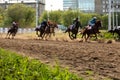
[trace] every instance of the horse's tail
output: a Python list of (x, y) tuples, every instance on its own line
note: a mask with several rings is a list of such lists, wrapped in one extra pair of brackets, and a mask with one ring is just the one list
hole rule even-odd
[(7, 32), (7, 33), (11, 33), (12, 32), (12, 28), (10, 28)]
[(64, 33), (71, 31), (70, 30), (69, 26), (65, 31)]
[(80, 34), (85, 34), (85, 33), (87, 30), (86, 26), (84, 29), (80, 31), (82, 33)]

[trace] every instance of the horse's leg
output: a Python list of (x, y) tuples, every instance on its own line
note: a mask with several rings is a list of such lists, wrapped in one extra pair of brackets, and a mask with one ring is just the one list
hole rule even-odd
[(17, 32), (17, 31), (15, 31), (12, 36), (12, 38), (13, 40), (15, 36)]
[(7, 38), (9, 34), (9, 32), (7, 32), (7, 34), (5, 38)]
[(15, 33), (12, 33), (11, 38), (12, 39), (14, 39)]
[(8, 38), (9, 40), (12, 33), (10, 32), (9, 31)]
[(68, 33), (71, 40), (70, 30)]
[(40, 32), (40, 36), (43, 40), (45, 34), (44, 30), (41, 30)]
[(38, 31), (36, 31), (36, 35), (39, 37)]
[(77, 32), (74, 37), (75, 40), (77, 37)]
[(69, 32), (72, 30), (69, 28), (68, 27), (64, 33)]
[(87, 41), (90, 36), (90, 34), (87, 34), (87, 36), (85, 40), (87, 43)]
[(47, 37), (47, 33), (44, 33), (43, 36), (45, 39), (46, 41)]
[(50, 38), (52, 33), (47, 34), (49, 35), (49, 39)]
[(55, 32), (53, 32), (53, 36), (55, 36)]
[(68, 29), (67, 29), (64, 33), (68, 32)]
[(45, 37), (46, 33), (44, 32), (42, 33), (41, 34), (41, 38), (43, 39)]
[(73, 32), (72, 35), (70, 31), (68, 32), (69, 34), (69, 36), (72, 41), (74, 39)]
[(97, 36), (96, 32), (95, 35), (96, 39), (98, 39)]
[(53, 33), (53, 36), (55, 36), (55, 32), (54, 27), (51, 32)]
[(81, 37), (82, 39), (85, 35), (83, 32)]

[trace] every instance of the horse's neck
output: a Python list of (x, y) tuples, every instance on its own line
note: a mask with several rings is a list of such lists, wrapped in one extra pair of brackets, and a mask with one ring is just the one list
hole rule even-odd
[(80, 22), (78, 20), (75, 24), (75, 27), (78, 29), (80, 25)]
[(99, 24), (97, 22), (94, 26), (95, 29), (96, 27), (96, 30), (99, 26)]

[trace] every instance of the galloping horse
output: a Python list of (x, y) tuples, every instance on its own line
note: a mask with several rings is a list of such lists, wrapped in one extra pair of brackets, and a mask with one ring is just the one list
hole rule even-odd
[(39, 25), (39, 26), (35, 28), (36, 34), (39, 38), (40, 36), (40, 32), (41, 34), (40, 29), (41, 25)]
[(65, 32), (65, 33), (68, 32), (69, 34), (70, 39), (72, 40), (77, 38), (78, 30), (80, 26), (81, 28), (81, 24), (80, 21), (77, 21), (75, 25), (74, 24), (74, 28), (72, 28), (72, 25), (69, 26)]
[(113, 34), (113, 36), (115, 32), (117, 34), (119, 39), (120, 39), (120, 28), (115, 28), (114, 30), (112, 29), (107, 32), (109, 32)]
[(55, 37), (55, 33), (54, 29), (57, 28), (58, 28), (57, 23), (49, 21), (49, 24), (43, 26), (39, 25), (41, 26), (35, 28), (36, 34), (36, 36), (37, 34), (39, 38), (40, 36), (43, 40), (44, 36), (46, 39), (49, 34), (50, 37), (52, 33)]
[[(90, 35), (94, 34), (97, 40), (97, 34), (101, 33), (99, 32), (99, 28), (102, 27), (101, 21), (97, 20), (99, 21), (96, 21), (95, 25), (91, 28), (93, 29), (84, 28), (86, 29), (82, 32), (82, 38), (85, 37), (85, 41), (87, 41), (90, 36)], [(87, 34), (87, 38), (86, 36)]]
[(56, 22), (54, 22), (48, 21), (48, 26), (47, 26), (43, 35), (43, 37), (47, 38), (48, 35), (50, 38), (52, 33), (54, 37), (55, 35), (55, 28), (58, 28), (58, 26)]
[(13, 40), (14, 38), (14, 37), (16, 34), (18, 30), (18, 24), (16, 22), (16, 25), (15, 25), (9, 29), (7, 33), (6, 38), (10, 38), (10, 35)]
[(39, 25), (39, 26), (35, 28), (36, 34), (37, 36), (42, 38), (43, 40), (43, 35), (45, 31), (46, 25), (47, 27), (47, 23), (48, 22), (44, 21), (40, 24), (42, 25)]

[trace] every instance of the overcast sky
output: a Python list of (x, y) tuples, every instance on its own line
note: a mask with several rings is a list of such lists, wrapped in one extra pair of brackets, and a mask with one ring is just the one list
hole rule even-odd
[(46, 2), (46, 4), (45, 9), (48, 10), (63, 10), (63, 0), (45, 0)]

